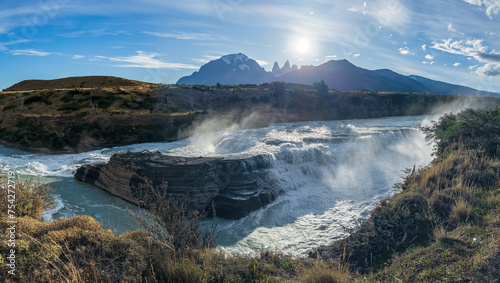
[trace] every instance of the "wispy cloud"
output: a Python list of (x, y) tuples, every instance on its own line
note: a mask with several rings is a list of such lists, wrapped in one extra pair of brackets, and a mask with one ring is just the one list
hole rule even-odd
[(463, 33), (458, 31), (453, 27), (452, 23), (449, 23), (447, 29), (450, 32), (457, 33), (462, 35), (466, 35)]
[(74, 55), (73, 54), (72, 59), (82, 59), (86, 57), (82, 55), (81, 55)]
[(452, 23), (449, 23), (448, 26), (448, 31), (453, 32), (458, 32), (453, 27)]
[(47, 56), (53, 54), (53, 53), (46, 52), (33, 50), (34, 49), (25, 49), (23, 50), (11, 50), (8, 52), (12, 55), (19, 56), (19, 55), (32, 56)]
[(115, 65), (118, 67), (137, 68), (165, 69), (197, 69), (200, 67), (192, 65), (181, 63), (172, 63), (164, 62), (156, 58), (161, 55), (157, 53), (152, 53), (141, 51), (137, 51), (135, 55), (123, 57), (115, 57), (97, 56), (93, 56), (97, 59), (106, 59), (113, 62), (126, 63), (126, 64)]
[(461, 63), (457, 62), (452, 65), (455, 67), (457, 67), (461, 65)]
[(221, 56), (206, 55), (202, 55), (203, 58), (192, 58), (191, 60), (194, 62), (198, 63), (205, 64), (213, 60), (216, 60), (220, 58)]
[(453, 54), (476, 57), (474, 55), (487, 52), (487, 47), (482, 45), (483, 41), (482, 39), (477, 39), (454, 41), (450, 38), (441, 42), (434, 41), (432, 48), (449, 53)]
[(262, 60), (255, 60), (260, 66), (264, 66), (269, 65), (269, 62)]
[(18, 44), (25, 43), (33, 41), (29, 39), (21, 39), (19, 40), (12, 40), (8, 42), (0, 42), (0, 51), (4, 51), (8, 50), (8, 46), (16, 45)]
[(120, 31), (116, 31), (112, 32), (107, 30), (103, 28), (99, 29), (91, 30), (84, 30), (69, 32), (70, 33), (58, 34), (60, 35), (58, 36), (71, 38), (76, 37), (98, 37), (108, 35), (116, 36), (119, 35), (129, 35), (129, 33), (128, 32)]
[(396, 28), (408, 22), (410, 15), (408, 9), (404, 6), (402, 2), (398, 0), (377, 0), (371, 2), (369, 6), (365, 1), (362, 6), (352, 7), (345, 10), (355, 13), (360, 13), (364, 15), (369, 15), (373, 17), (377, 22), (384, 26), (387, 26), (392, 28)]
[(432, 60), (435, 58), (433, 56), (428, 54), (429, 55), (427, 55), (424, 57), (428, 60)]
[(498, 0), (462, 0), (470, 5), (474, 5), (480, 7), (486, 6), (486, 15), (491, 19), (500, 12), (500, 1)]
[(143, 34), (148, 34), (154, 36), (166, 38), (172, 38), (184, 40), (198, 40), (205, 41), (210, 40), (208, 41), (215, 40), (226, 40), (228, 39), (222, 36), (204, 33), (188, 33), (184, 32), (170, 33), (166, 33), (154, 32), (144, 31)]

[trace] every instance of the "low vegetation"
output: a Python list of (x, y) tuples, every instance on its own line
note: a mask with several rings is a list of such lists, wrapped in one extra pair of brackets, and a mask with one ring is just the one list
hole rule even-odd
[[(0, 266), (0, 281), (5, 282), (287, 282), (495, 282), (500, 276), (500, 144), (497, 139), (500, 134), (500, 108), (492, 110), (467, 110), (456, 115), (446, 115), (431, 127), (424, 130), (436, 145), (436, 158), (429, 167), (408, 171), (408, 176), (400, 185), (400, 192), (390, 199), (383, 199), (372, 212), (368, 220), (346, 238), (326, 247), (321, 247), (312, 252), (309, 258), (293, 258), (276, 251), (263, 250), (255, 257), (228, 254), (214, 247), (214, 233), (205, 233), (196, 220), (199, 215), (193, 212), (186, 217), (185, 204), (182, 200), (166, 200), (157, 206), (149, 206), (151, 217), (141, 220), (145, 229), (118, 235), (104, 229), (94, 218), (83, 216), (46, 222), (40, 222), (41, 211), (51, 204), (47, 189), (34, 183), (17, 181), (16, 216), (16, 276), (9, 275), (5, 256)], [(1, 207), (0, 248), (2, 255), (9, 254), (6, 208)], [(154, 189), (150, 188), (152, 198), (162, 197)], [(6, 203), (6, 193), (1, 191), (2, 202)]]

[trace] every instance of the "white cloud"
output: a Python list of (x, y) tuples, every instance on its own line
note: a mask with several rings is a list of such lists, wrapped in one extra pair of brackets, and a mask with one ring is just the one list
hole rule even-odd
[(269, 65), (269, 62), (262, 60), (255, 60), (260, 66), (264, 66)]
[(458, 32), (453, 28), (452, 23), (449, 23), (448, 27), (448, 31), (453, 32)]
[(181, 63), (171, 63), (163, 62), (156, 58), (161, 54), (155, 53), (151, 53), (140, 51), (136, 51), (137, 55), (135, 55), (124, 57), (115, 57), (95, 56), (96, 58), (103, 59), (107, 59), (111, 61), (116, 62), (128, 63), (129, 64), (117, 65), (119, 67), (124, 67), (147, 68), (154, 68), (158, 69), (162, 68), (167, 69), (198, 69), (199, 67), (193, 65)]
[(483, 53), (487, 52), (487, 47), (482, 45), (483, 39), (475, 39), (464, 41), (462, 40), (458, 41), (454, 41), (450, 38), (441, 42), (434, 41), (431, 47), (435, 49), (453, 54), (469, 56), (475, 57), (475, 54)]
[(31, 56), (47, 56), (52, 54), (52, 53), (40, 51), (38, 51), (31, 49), (26, 49), (22, 50), (12, 50), (10, 51), (11, 55), (16, 55), (16, 56), (20, 55)]
[(355, 13), (361, 13), (364, 15), (369, 15), (373, 17), (377, 22), (383, 26), (387, 26), (392, 28), (396, 28), (410, 21), (410, 13), (408, 9), (404, 6), (400, 0), (375, 0), (373, 4), (369, 8), (366, 2), (363, 2), (362, 7), (352, 7), (346, 10)]
[(465, 56), (468, 58), (466, 59), (472, 58), (480, 62), (486, 64), (480, 67), (474, 66), (468, 67), (472, 70), (476, 69), (476, 73), (485, 76), (500, 76), (500, 53), (495, 51), (488, 52), (488, 47), (483, 45), (483, 39), (475, 39), (463, 41), (452, 41), (452, 39), (448, 39), (441, 42), (434, 42), (432, 48), (453, 54)]
[(102, 29), (90, 30), (84, 30), (69, 32), (70, 33), (59, 34), (59, 36), (64, 37), (74, 38), (75, 37), (98, 37), (108, 35), (116, 36), (125, 34), (128, 35), (129, 33), (122, 31), (111, 32), (105, 29), (106, 28), (100, 28)]
[(425, 44), (421, 46), (423, 51), (427, 51), (426, 50), (427, 45)]
[(0, 42), (0, 51), (4, 51), (8, 50), (7, 46), (20, 44), (21, 43), (31, 42), (33, 40), (29, 39), (20, 39), (18, 40), (12, 40), (8, 42)]
[(476, 72), (481, 75), (484, 76), (492, 76), (497, 77), (495, 76), (500, 76), (500, 63), (488, 63), (483, 66), (478, 68), (477, 68)]
[(357, 53), (352, 55), (353, 59), (354, 59), (361, 56), (361, 54)]
[(408, 47), (403, 47), (405, 48), (399, 48), (399, 50), (400, 54), (407, 55), (409, 54), (412, 55), (415, 53), (413, 52), (411, 52)]
[(226, 38), (221, 36), (203, 33), (187, 33), (183, 32), (173, 33), (166, 33), (154, 32), (144, 31), (143, 34), (148, 34), (154, 36), (168, 38), (172, 38), (184, 40), (198, 40), (202, 41), (213, 40), (226, 40)]
[(464, 33), (460, 32), (459, 32), (453, 27), (452, 23), (449, 23), (448, 26), (448, 31), (455, 33), (457, 33), (463, 35), (464, 35)]
[(436, 63), (433, 61), (422, 61), (423, 64), (427, 64), (432, 65)]
[(491, 19), (493, 19), (493, 16), (498, 14), (500, 11), (500, 1), (498, 0), (462, 0), (470, 5), (474, 5), (480, 7), (485, 6), (486, 8), (486, 15)]
[(325, 58), (326, 60), (330, 60), (337, 59), (337, 55), (327, 55), (329, 56), (325, 56)]
[(461, 65), (462, 64), (457, 62), (452, 65), (455, 67), (457, 67)]
[(409, 10), (405, 7), (401, 1), (397, 0), (380, 0), (375, 3), (370, 7), (376, 7), (369, 14), (373, 15), (377, 22), (385, 26), (396, 28), (410, 22), (411, 18)]
[(72, 59), (82, 59), (86, 57), (82, 55), (81, 55), (74, 55), (73, 54)]
[(220, 58), (221, 56), (203, 55), (202, 58), (196, 58), (190, 59), (193, 61), (198, 63), (205, 64), (213, 60), (216, 60)]
[(434, 57), (428, 54), (429, 55), (427, 55), (424, 57), (428, 60), (433, 60)]

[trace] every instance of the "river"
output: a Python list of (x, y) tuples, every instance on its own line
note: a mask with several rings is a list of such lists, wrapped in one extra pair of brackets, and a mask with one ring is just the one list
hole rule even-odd
[(308, 250), (323, 244), (327, 244), (346, 235), (345, 228), (352, 228), (368, 216), (371, 209), (383, 198), (395, 193), (394, 184), (402, 180), (405, 168), (422, 167), (428, 165), (432, 159), (432, 146), (427, 143), (418, 126), (429, 122), (429, 116), (413, 116), (360, 120), (324, 121), (274, 124), (264, 128), (252, 129), (238, 129), (238, 124), (212, 133), (206, 125), (199, 129), (204, 129), (190, 138), (174, 142), (137, 144), (78, 154), (52, 155), (34, 154), (0, 146), (0, 163), (4, 163), (7, 169), (15, 169), (22, 177), (30, 176), (50, 186), (55, 197), (55, 206), (42, 217), (46, 221), (77, 215), (91, 215), (102, 223), (104, 227), (119, 233), (140, 228), (129, 215), (128, 210), (137, 211), (136, 207), (102, 190), (75, 180), (73, 174), (80, 165), (108, 160), (113, 153), (148, 150), (179, 156), (221, 156), (239, 154), (252, 155), (269, 154), (272, 158), (271, 178), (286, 192), (269, 205), (239, 220), (218, 219), (219, 246), (232, 253), (250, 254), (262, 248), (275, 249), (297, 256), (305, 255)]

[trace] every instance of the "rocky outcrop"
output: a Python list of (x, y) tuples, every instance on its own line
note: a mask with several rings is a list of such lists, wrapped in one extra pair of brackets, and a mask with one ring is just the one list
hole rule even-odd
[(260, 208), (274, 200), (281, 191), (275, 186), (269, 176), (268, 169), (271, 165), (271, 157), (266, 155), (237, 158), (207, 157), (179, 157), (164, 155), (158, 152), (154, 153), (148, 151), (137, 153), (114, 154), (108, 163), (103, 163), (84, 165), (77, 170), (75, 176), (78, 180), (92, 184), (126, 200), (133, 203), (138, 204), (145, 188), (146, 179), (155, 187), (159, 187), (166, 182), (166, 197), (174, 197), (184, 195), (189, 195), (191, 209), (203, 210), (209, 208), (214, 201), (217, 215), (224, 218), (237, 219), (245, 216), (252, 211)]

